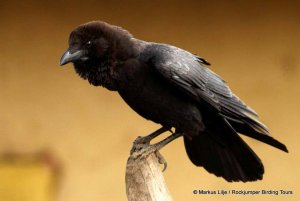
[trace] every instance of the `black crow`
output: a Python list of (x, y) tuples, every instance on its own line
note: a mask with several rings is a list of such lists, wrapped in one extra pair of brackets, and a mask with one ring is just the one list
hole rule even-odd
[(159, 144), (163, 145), (178, 137), (183, 135), (186, 151), (193, 164), (204, 167), (207, 171), (230, 181), (253, 181), (262, 179), (264, 170), (261, 160), (237, 133), (240, 133), (270, 145), (286, 152), (288, 151), (285, 145), (270, 136), (267, 128), (255, 118), (257, 114), (233, 93), (222, 78), (207, 68), (210, 64), (202, 58), (185, 50), (166, 44), (143, 41), (135, 38), (127, 30), (99, 21), (93, 21), (80, 26), (71, 32), (69, 40), (69, 47), (60, 60), (60, 64), (64, 65), (70, 62), (74, 64), (75, 70), (83, 79), (87, 79), (93, 86), (102, 86), (112, 91), (117, 91), (129, 106), (143, 117), (162, 125), (162, 128), (150, 135), (149, 140), (174, 127), (176, 132), (165, 142)]

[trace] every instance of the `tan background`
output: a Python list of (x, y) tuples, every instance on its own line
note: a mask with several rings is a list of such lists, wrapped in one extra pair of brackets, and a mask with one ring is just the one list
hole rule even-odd
[[(61, 55), (67, 47), (68, 34), (76, 26), (91, 20), (100, 19), (124, 27), (138, 38), (150, 41), (169, 43), (201, 55), (213, 64), (211, 68), (225, 79), (236, 93), (259, 113), (262, 121), (269, 126), (273, 135), (288, 146), (290, 153), (286, 154), (251, 139), (246, 139), (264, 162), (266, 171), (263, 181), (248, 183), (228, 183), (221, 179), (209, 174), (201, 168), (194, 167), (187, 158), (181, 138), (161, 151), (169, 163), (165, 178), (175, 200), (229, 200), (296, 200), (300, 200), (300, 156), (299, 149), (300, 107), (300, 80), (299, 60), (300, 46), (300, 4), (295, 1), (206, 1), (163, 2), (159, 1), (68, 1), (0, 1), (0, 97), (0, 152), (12, 151), (23, 153), (32, 153), (45, 149), (51, 150), (53, 155), (61, 160), (64, 172), (58, 199), (64, 201), (126, 200), (124, 180), (125, 164), (131, 144), (136, 136), (149, 133), (159, 126), (140, 117), (127, 106), (117, 94), (100, 88), (93, 87), (76, 75), (71, 65), (61, 68), (58, 64)], [(291, 190), (295, 193), (290, 196), (229, 196), (193, 195), (193, 189), (214, 190), (230, 189), (247, 190)]]

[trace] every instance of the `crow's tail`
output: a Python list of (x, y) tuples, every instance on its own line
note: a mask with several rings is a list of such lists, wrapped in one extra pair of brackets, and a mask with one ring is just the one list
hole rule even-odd
[(186, 151), (190, 159), (195, 165), (204, 167), (207, 171), (225, 179), (230, 182), (235, 181), (243, 181), (243, 182), (259, 180), (263, 179), (264, 169), (263, 164), (259, 158), (245, 142), (238, 135), (225, 118), (221, 117), (214, 119), (214, 126), (210, 126), (206, 127), (206, 131), (190, 138), (185, 136), (184, 141)]
[(237, 132), (242, 134), (260, 141), (279, 149), (285, 152), (288, 152), (288, 150), (286, 146), (282, 143), (275, 139), (271, 137), (266, 127), (260, 122), (249, 117), (250, 118), (247, 118), (243, 119), (243, 122), (237, 122), (229, 120), (228, 120), (230, 124), (234, 129)]

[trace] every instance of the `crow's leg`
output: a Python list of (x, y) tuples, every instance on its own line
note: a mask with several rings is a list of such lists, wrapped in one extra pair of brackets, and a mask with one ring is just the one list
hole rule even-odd
[(133, 143), (133, 144), (132, 148), (130, 152), (131, 154), (136, 150), (142, 149), (142, 148), (147, 146), (150, 145), (150, 141), (159, 135), (167, 131), (171, 131), (171, 127), (166, 127), (164, 126), (159, 129), (148, 135), (143, 137), (139, 136), (137, 137)]
[(142, 137), (139, 136), (136, 140), (139, 140), (140, 142), (141, 143), (150, 144), (150, 141), (161, 134), (167, 131), (171, 131), (172, 133), (171, 128), (172, 127), (166, 127), (165, 126), (161, 127), (161, 128), (146, 136)]
[(167, 167), (167, 162), (164, 158), (160, 153), (159, 150), (169, 143), (181, 136), (184, 134), (180, 132), (176, 132), (174, 133), (163, 140), (155, 144), (151, 145), (152, 147), (155, 151), (156, 157), (157, 155), (158, 161), (159, 163), (164, 165), (164, 167), (162, 171), (165, 171)]
[(161, 141), (151, 145), (150, 143), (151, 139), (168, 130), (170, 130), (170, 128), (162, 127), (162, 128), (145, 137), (139, 137), (134, 141), (133, 146), (131, 150), (131, 155), (135, 154), (134, 158), (143, 157), (147, 157), (149, 154), (154, 152), (156, 154), (159, 163), (164, 165), (164, 167), (163, 171), (167, 168), (167, 163), (163, 156), (159, 153), (159, 150), (169, 143), (181, 136), (184, 135), (180, 132), (176, 132)]
[(163, 140), (159, 142), (149, 146), (153, 147), (155, 150), (159, 150), (169, 143), (181, 136), (184, 134), (180, 132), (176, 132), (174, 133)]

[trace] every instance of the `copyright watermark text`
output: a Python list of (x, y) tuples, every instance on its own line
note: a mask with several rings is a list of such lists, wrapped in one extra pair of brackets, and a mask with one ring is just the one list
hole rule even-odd
[(285, 190), (281, 189), (277, 190), (234, 190), (236, 189), (229, 190), (225, 190), (221, 189), (217, 190), (206, 190), (200, 189), (196, 190), (197, 189), (193, 190), (193, 194), (198, 195), (293, 195), (294, 192), (291, 190)]

